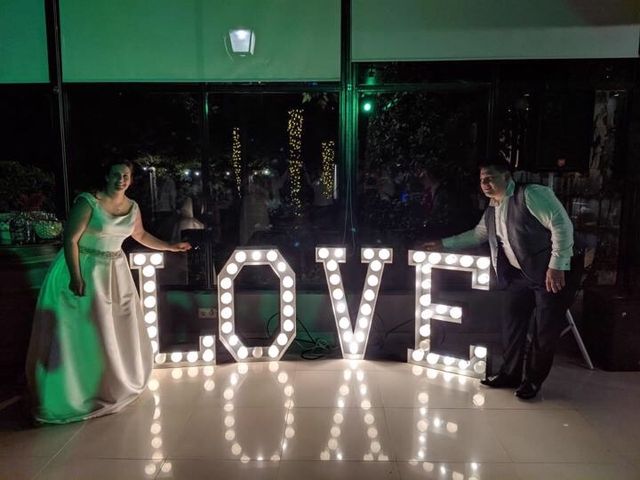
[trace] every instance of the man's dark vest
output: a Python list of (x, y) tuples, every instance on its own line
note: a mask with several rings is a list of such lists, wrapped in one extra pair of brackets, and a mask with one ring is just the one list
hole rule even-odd
[[(509, 198), (509, 202), (507, 212), (506, 227), (509, 243), (525, 276), (537, 283), (544, 284), (552, 250), (551, 231), (546, 228), (532, 215), (527, 207), (525, 194), (526, 184), (516, 184), (513, 196)], [(509, 265), (506, 256), (500, 251), (499, 240), (496, 233), (495, 218), (495, 207), (489, 206), (486, 211), (485, 219), (493, 266), (496, 270), (499, 285), (505, 285), (505, 272)]]

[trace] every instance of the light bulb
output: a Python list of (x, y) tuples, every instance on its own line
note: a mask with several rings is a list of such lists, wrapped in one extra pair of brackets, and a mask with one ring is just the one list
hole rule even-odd
[(287, 303), (293, 302), (294, 296), (292, 292), (293, 291), (288, 290), (286, 291), (284, 291), (282, 295), (282, 300)]
[(338, 323), (339, 323), (339, 327), (342, 329), (347, 329), (351, 327), (351, 324), (348, 318), (346, 317), (341, 317)]
[(432, 264), (436, 264), (440, 262), (442, 257), (439, 253), (434, 253), (436, 252), (429, 254), (428, 258), (428, 262)]
[(142, 270), (143, 276), (148, 277), (150, 277), (154, 275), (156, 270), (155, 267), (154, 267), (150, 265), (146, 265)]
[(233, 296), (230, 292), (226, 292), (222, 294), (220, 298), (221, 299), (221, 303), (226, 304), (230, 304), (233, 300)]
[(470, 267), (473, 263), (473, 257), (472, 257), (468, 255), (465, 255), (460, 258), (460, 265), (464, 267)]
[(477, 357), (481, 359), (484, 359), (487, 355), (487, 350), (486, 348), (481, 346), (478, 346), (474, 348), (474, 355)]
[(445, 263), (448, 265), (452, 265), (458, 262), (458, 258), (456, 255), (450, 254), (451, 255), (447, 255), (445, 259)]
[(417, 251), (413, 253), (413, 257), (412, 257), (414, 262), (419, 264), (424, 262), (426, 258), (426, 253), (423, 251)]
[(412, 352), (412, 358), (413, 360), (418, 362), (423, 360), (424, 359), (425, 353), (424, 351), (420, 349), (417, 349)]
[(481, 269), (487, 269), (490, 265), (490, 259), (487, 257), (482, 257), (477, 260), (476, 265)]
[(268, 350), (268, 354), (270, 358), (277, 358), (280, 352), (277, 346), (273, 345), (271, 345)]
[(228, 334), (232, 332), (233, 328), (233, 326), (232, 322), (226, 321), (228, 322), (223, 322), (221, 326), (221, 330), (224, 334)]

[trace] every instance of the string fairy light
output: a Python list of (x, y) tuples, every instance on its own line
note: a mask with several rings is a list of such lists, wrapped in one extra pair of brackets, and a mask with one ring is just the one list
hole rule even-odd
[(295, 216), (300, 216), (302, 213), (302, 202), (301, 198), (302, 182), (302, 139), (303, 113), (303, 109), (292, 109), (288, 111), (288, 127), (287, 129), (289, 137), (289, 173), (291, 185), (291, 200), (293, 204)]
[(235, 175), (237, 186), (238, 193), (241, 195), (241, 164), (242, 154), (240, 136), (240, 128), (235, 126), (232, 130), (232, 163)]
[(335, 151), (335, 142), (332, 140), (321, 143), (322, 167), (321, 176), (322, 194), (326, 199), (332, 199), (334, 188)]

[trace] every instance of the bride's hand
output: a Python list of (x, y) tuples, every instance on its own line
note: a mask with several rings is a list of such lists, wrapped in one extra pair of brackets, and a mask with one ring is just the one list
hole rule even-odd
[(72, 279), (69, 284), (69, 288), (74, 295), (79, 296), (84, 296), (85, 285), (83, 280), (81, 279)]

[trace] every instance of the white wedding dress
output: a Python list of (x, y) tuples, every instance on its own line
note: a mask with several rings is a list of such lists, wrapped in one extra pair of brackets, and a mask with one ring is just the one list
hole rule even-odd
[(141, 304), (125, 254), (121, 250), (122, 242), (132, 233), (139, 206), (135, 202), (127, 215), (114, 216), (103, 209), (95, 197), (88, 193), (82, 193), (76, 201), (87, 201), (93, 210), (90, 220), (79, 241), (80, 270), (85, 284), (84, 297), (75, 296), (69, 289), (70, 278), (63, 251), (59, 252), (49, 270), (41, 288), (36, 310), (26, 366), (27, 378), (34, 403), (34, 416), (39, 421), (49, 423), (68, 423), (117, 412), (137, 398), (145, 388), (153, 365), (151, 345), (144, 325)]

